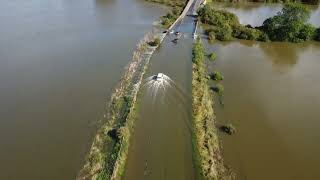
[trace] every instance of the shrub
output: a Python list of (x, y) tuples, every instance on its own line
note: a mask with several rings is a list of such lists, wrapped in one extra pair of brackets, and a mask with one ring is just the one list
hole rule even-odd
[(310, 15), (310, 10), (303, 5), (299, 4), (294, 4), (290, 3), (285, 5), (281, 11), (276, 16), (269, 18), (263, 22), (262, 29), (265, 33), (267, 33), (270, 39), (274, 41), (282, 41), (299, 42), (307, 40), (312, 38), (312, 27), (305, 23), (309, 19)]
[(306, 41), (306, 40), (310, 40), (314, 38), (316, 36), (317, 30), (317, 29), (310, 24), (305, 24), (301, 30), (300, 29), (299, 38), (300, 38)]
[(268, 42), (269, 41), (269, 37), (268, 36), (265, 32), (261, 31), (261, 33), (257, 40), (260, 41), (264, 42)]
[(161, 18), (161, 24), (166, 28), (170, 26), (175, 20), (177, 17), (177, 15), (172, 13), (167, 13), (166, 15), (161, 17), (160, 20)]
[(211, 79), (216, 81), (220, 81), (224, 79), (223, 75), (218, 71), (214, 71), (210, 76)]
[(214, 92), (215, 92), (220, 96), (222, 96), (224, 91), (224, 89), (223, 85), (219, 84), (217, 84), (217, 85), (211, 88)]
[(158, 46), (160, 43), (160, 39), (159, 38), (155, 38), (154, 41), (149, 42), (148, 44), (151, 46)]
[(212, 53), (209, 55), (210, 61), (215, 61), (217, 56), (216, 53), (212, 52), (214, 53)]
[(205, 52), (204, 48), (199, 38), (198, 38), (192, 50), (193, 60), (192, 58), (193, 63), (194, 63), (198, 64), (199, 62), (204, 60), (205, 56), (204, 52)]
[(314, 38), (315, 36), (316, 30), (315, 26), (314, 28), (311, 24), (305, 24), (300, 31), (298, 35), (298, 38), (303, 40), (304, 41), (310, 40)]
[(216, 38), (217, 39), (221, 41), (227, 41), (232, 39), (232, 29), (230, 25), (228, 24), (222, 24), (221, 26), (217, 26), (215, 30)]

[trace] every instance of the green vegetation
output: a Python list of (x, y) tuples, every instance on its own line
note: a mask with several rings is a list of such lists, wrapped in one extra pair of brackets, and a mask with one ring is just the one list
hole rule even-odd
[(193, 56), (192, 61), (194, 64), (198, 64), (203, 63), (203, 62), (205, 58), (205, 53), (204, 48), (202, 44), (203, 43), (198, 42), (201, 40), (198, 39), (194, 46), (192, 50), (192, 54)]
[(210, 61), (215, 61), (217, 56), (216, 53), (213, 52), (209, 55)]
[(186, 4), (186, 0), (145, 0), (147, 1), (156, 3), (163, 4), (172, 8), (171, 12), (170, 12), (165, 15), (161, 17), (160, 16), (161, 21), (161, 25), (165, 28), (166, 28), (170, 27), (173, 22), (178, 18), (181, 13), (183, 9)]
[(300, 4), (294, 4), (285, 4), (284, 8), (276, 16), (269, 18), (265, 20), (261, 28), (265, 32), (268, 34), (269, 38), (273, 41), (284, 41), (297, 42), (301, 42), (313, 39), (315, 32), (316, 28), (315, 28), (310, 24), (305, 23), (310, 17), (310, 11), (307, 7)]
[(155, 47), (155, 46), (159, 46), (161, 42), (160, 39), (161, 38), (156, 38), (152, 41), (148, 42), (149, 45)]
[(211, 88), (214, 92), (215, 92), (220, 96), (222, 96), (224, 91), (224, 88), (222, 84), (217, 84), (217, 85)]
[(194, 153), (193, 153), (195, 164), (200, 175), (199, 179), (217, 180), (222, 179), (227, 180), (236, 178), (235, 177), (232, 171), (224, 165), (221, 155), (219, 140), (217, 134), (217, 129), (215, 126), (215, 118), (214, 108), (213, 95), (210, 91), (208, 83), (206, 66), (205, 65), (205, 51), (201, 42), (199, 38), (194, 45), (192, 53), (193, 57), (192, 90), (193, 121), (193, 143)]
[(232, 13), (228, 12), (224, 10), (218, 10), (214, 9), (212, 5), (208, 4), (198, 10), (198, 12), (199, 18), (201, 22), (207, 25), (206, 31), (209, 40), (216, 39), (223, 41), (231, 40), (233, 38), (245, 39), (250, 40), (257, 40), (266, 41), (267, 39), (265, 34), (261, 31), (247, 27), (241, 25), (236, 15)]
[(310, 24), (306, 23), (310, 17), (310, 10), (305, 6), (301, 4), (293, 3), (289, 3), (284, 5), (283, 9), (277, 15), (272, 17), (265, 20), (262, 26), (254, 28), (250, 26), (244, 26), (240, 24), (237, 17), (232, 13), (222, 10), (217, 10), (210, 4), (206, 5), (198, 10), (199, 19), (202, 23), (206, 24), (206, 31), (209, 40), (216, 39), (223, 41), (231, 40), (233, 38), (250, 40), (263, 41), (279, 41), (300, 42), (312, 40), (316, 40), (319, 41), (319, 30), (318, 30)]
[(171, 23), (172, 25), (177, 18), (178, 18), (179, 14), (174, 14), (170, 12), (166, 14), (167, 15), (161, 17), (160, 20), (161, 18), (161, 23), (164, 28), (169, 28), (171, 25)]
[(210, 78), (213, 80), (218, 81), (222, 81), (224, 78), (222, 74), (218, 71), (214, 71), (211, 75), (210, 73)]

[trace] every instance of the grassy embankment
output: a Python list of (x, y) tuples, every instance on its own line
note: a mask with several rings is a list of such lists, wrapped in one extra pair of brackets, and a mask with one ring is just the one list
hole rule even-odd
[(285, 4), (282, 10), (276, 15), (265, 20), (262, 26), (256, 27), (252, 27), (249, 25), (245, 26), (239, 23), (238, 17), (232, 13), (214, 8), (212, 3), (208, 3), (203, 7), (199, 9), (198, 13), (200, 21), (205, 25), (204, 27), (209, 40), (212, 42), (216, 39), (223, 41), (233, 40), (234, 38), (239, 39), (262, 41), (276, 41), (293, 42), (295, 43), (314, 40), (320, 42), (320, 28), (315, 27), (308, 23), (310, 16), (310, 11), (308, 7), (302, 4), (294, 3)]
[[(85, 163), (77, 178), (78, 179), (92, 179), (97, 180), (116, 179), (114, 180), (120, 179), (123, 174), (127, 157), (130, 138), (133, 130), (134, 122), (137, 117), (136, 111), (138, 107), (137, 96), (143, 76), (149, 63), (150, 58), (153, 51), (160, 44), (154, 44), (157, 42), (159, 37), (153, 34), (147, 34), (142, 41), (138, 44), (136, 49), (133, 54), (133, 58), (131, 62), (127, 67), (123, 76), (118, 86), (113, 94), (112, 94), (110, 102), (107, 107), (107, 113), (95, 137)], [(150, 41), (153, 46), (150, 46)]]
[(194, 46), (193, 51), (193, 61), (192, 84), (192, 95), (193, 117), (193, 138), (194, 158), (195, 164), (200, 175), (199, 179), (218, 180), (222, 179), (227, 180), (234, 179), (234, 175), (230, 169), (225, 166), (221, 154), (220, 145), (218, 135), (217, 136), (218, 131), (215, 125), (216, 117), (215, 118), (214, 107), (213, 93), (210, 89), (208, 83), (209, 79), (206, 67), (205, 66), (205, 50), (199, 38)]
[(171, 12), (169, 12), (165, 15), (161, 17), (160, 16), (161, 24), (164, 28), (166, 28), (170, 27), (170, 25), (174, 23), (174, 22), (179, 16), (183, 10), (187, 2), (187, 0), (147, 0), (145, 1), (152, 2), (162, 4), (167, 6), (171, 8)]

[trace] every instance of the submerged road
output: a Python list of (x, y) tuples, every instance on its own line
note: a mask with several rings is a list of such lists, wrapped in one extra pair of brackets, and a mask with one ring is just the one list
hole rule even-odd
[(178, 37), (174, 34), (167, 33), (160, 47), (154, 54), (146, 77), (161, 73), (169, 76), (174, 82), (176, 86), (168, 88), (164, 91), (158, 91), (158, 95), (155, 99), (150, 94), (150, 89), (141, 89), (139, 116), (135, 124), (135, 129), (129, 149), (127, 162), (123, 179), (134, 180), (146, 180), (177, 179), (192, 180), (197, 179), (192, 157), (192, 143), (190, 127), (190, 123), (192, 119), (191, 90), (191, 80), (192, 64), (191, 51), (194, 41), (192, 36), (195, 26), (196, 19), (193, 15), (195, 11), (200, 4), (199, 1), (193, 0), (188, 2), (186, 8), (176, 22), (170, 28), (174, 31), (179, 31), (182, 35), (179, 39), (179, 43), (175, 43), (171, 42)]

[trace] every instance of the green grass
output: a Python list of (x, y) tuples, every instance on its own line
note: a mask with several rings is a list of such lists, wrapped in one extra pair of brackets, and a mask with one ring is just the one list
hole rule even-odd
[(215, 61), (217, 57), (216, 53), (214, 52), (212, 52), (209, 56), (210, 61)]
[(167, 6), (171, 8), (171, 11), (165, 15), (161, 17), (160, 18), (162, 27), (165, 28), (169, 28), (175, 21), (178, 18), (187, 2), (186, 0), (145, 0), (147, 1), (162, 4)]
[(193, 60), (192, 83), (192, 96), (193, 118), (192, 138), (193, 148), (193, 157), (196, 169), (200, 177), (198, 179), (218, 180), (222, 179), (227, 180), (234, 179), (234, 175), (232, 171), (224, 165), (223, 160), (221, 155), (219, 139), (217, 135), (217, 129), (215, 126), (215, 119), (213, 95), (210, 91), (209, 84), (208, 86), (207, 70), (205, 64), (205, 51), (201, 42), (199, 38), (194, 45), (193, 52)]

